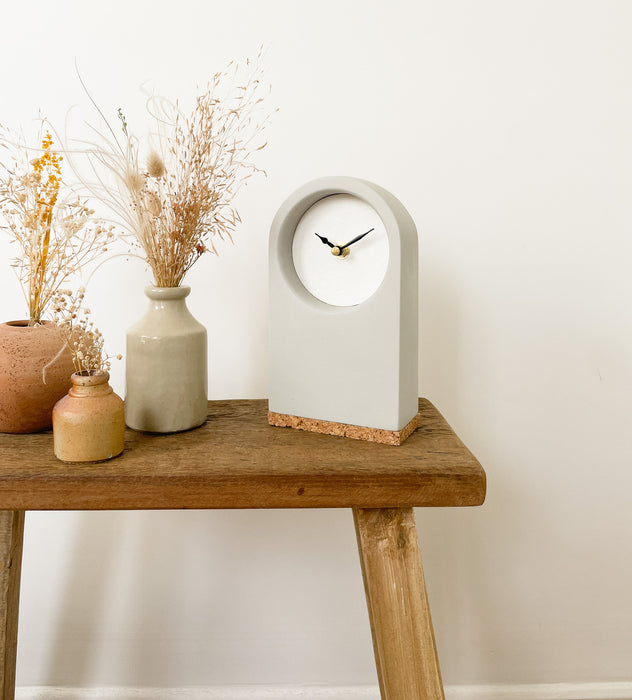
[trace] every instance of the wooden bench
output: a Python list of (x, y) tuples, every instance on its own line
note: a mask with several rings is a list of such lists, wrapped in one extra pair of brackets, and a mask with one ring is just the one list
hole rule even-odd
[(482, 505), (486, 486), (484, 470), (429, 401), (420, 398), (421, 427), (401, 446), (396, 447), (268, 426), (266, 400), (209, 401), (208, 421), (200, 428), (185, 433), (159, 436), (127, 431), (125, 452), (120, 457), (105, 463), (66, 465), (53, 457), (52, 433), (0, 436), (0, 677), (3, 700), (14, 698), (20, 570), (25, 510), (48, 510), (320, 508), (353, 508), (381, 694), (384, 700), (444, 699), (412, 507)]

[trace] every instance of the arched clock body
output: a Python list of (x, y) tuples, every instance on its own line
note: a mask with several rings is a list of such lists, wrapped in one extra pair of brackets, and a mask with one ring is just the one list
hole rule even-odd
[(285, 201), (272, 222), (270, 237), (270, 358), (269, 417), (273, 424), (398, 443), (400, 439), (380, 440), (382, 433), (398, 436), (415, 428), (418, 406), (418, 273), (417, 232), (411, 216), (393, 195), (373, 183), (351, 177), (327, 177), (307, 183)]

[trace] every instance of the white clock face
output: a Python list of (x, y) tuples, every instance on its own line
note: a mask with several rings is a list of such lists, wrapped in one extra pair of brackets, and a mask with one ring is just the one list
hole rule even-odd
[(386, 273), (389, 251), (386, 230), (381, 219), (371, 206), (357, 197), (346, 194), (334, 194), (321, 199), (308, 209), (300, 220), (295, 230), (292, 247), (294, 267), (301, 282), (311, 294), (326, 303), (336, 306), (353, 306), (366, 300), (378, 289)]

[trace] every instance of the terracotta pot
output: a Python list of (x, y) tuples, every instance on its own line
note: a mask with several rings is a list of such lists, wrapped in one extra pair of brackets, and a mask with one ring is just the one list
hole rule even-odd
[(72, 386), (67, 395), (58, 401), (53, 410), (54, 453), (57, 458), (65, 462), (92, 462), (108, 460), (120, 454), (124, 448), (124, 435), (125, 425), (123, 400), (112, 389), (109, 384), (109, 374), (105, 371), (92, 375), (72, 374)]
[(136, 430), (161, 433), (177, 432), (198, 426), (205, 422), (207, 414), (207, 331), (189, 312), (185, 301), (191, 287), (164, 288), (151, 286), (144, 290), (150, 301), (149, 307), (143, 318), (128, 331), (126, 358), (126, 421), (128, 426)]
[(71, 353), (60, 336), (56, 333), (54, 324), (46, 321), (39, 325), (29, 327), (27, 321), (13, 321), (0, 324), (0, 432), (11, 433), (27, 433), (41, 431), (51, 427), (53, 406), (68, 390), (71, 384), (70, 377), (74, 371)]

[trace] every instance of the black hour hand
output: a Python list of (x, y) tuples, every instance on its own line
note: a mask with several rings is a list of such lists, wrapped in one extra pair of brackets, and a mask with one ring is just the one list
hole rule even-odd
[(322, 236), (317, 233), (314, 234), (325, 244), (332, 248), (334, 248), (336, 244), (331, 243), (326, 237)]
[(341, 249), (347, 248), (353, 244), (357, 242), (374, 230), (374, 228), (371, 228), (370, 230), (364, 233), (357, 236), (343, 246), (341, 246)]

